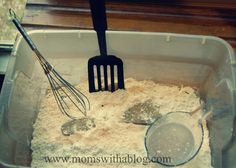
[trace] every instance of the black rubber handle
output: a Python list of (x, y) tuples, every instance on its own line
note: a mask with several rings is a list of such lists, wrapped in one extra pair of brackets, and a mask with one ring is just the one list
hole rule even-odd
[(90, 4), (90, 8), (91, 10), (93, 23), (94, 29), (97, 33), (98, 41), (99, 45), (100, 53), (102, 56), (106, 56), (107, 54), (106, 41), (106, 37), (105, 32), (107, 29), (107, 20), (106, 15), (105, 0), (89, 0)]
[(30, 47), (33, 51), (37, 50), (36, 46), (35, 45), (32, 40), (31, 40), (29, 36), (26, 32), (25, 30), (21, 25), (18, 19), (17, 18), (13, 18), (12, 21), (15, 25), (16, 27), (19, 31)]
[(95, 32), (96, 31), (103, 31), (107, 30), (107, 22), (106, 15), (105, 0), (89, 0), (90, 2), (90, 7), (92, 14), (93, 24)]

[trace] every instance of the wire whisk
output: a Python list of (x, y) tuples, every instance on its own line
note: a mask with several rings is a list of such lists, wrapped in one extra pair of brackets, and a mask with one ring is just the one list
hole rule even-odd
[(44, 71), (45, 75), (46, 75), (50, 85), (53, 94), (55, 98), (57, 104), (61, 112), (67, 116), (72, 119), (78, 118), (73, 115), (71, 115), (72, 111), (76, 111), (75, 109), (79, 110), (86, 118), (88, 112), (86, 111), (90, 109), (90, 103), (87, 97), (61, 76), (53, 67), (43, 56), (40, 52), (18, 20), (16, 15), (14, 11), (10, 9), (9, 8), (9, 12), (12, 19), (12, 21), (21, 34), (35, 54), (36, 54), (36, 58), (37, 58)]

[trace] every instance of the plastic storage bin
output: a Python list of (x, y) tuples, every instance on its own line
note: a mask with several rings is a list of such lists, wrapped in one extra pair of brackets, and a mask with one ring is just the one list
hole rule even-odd
[[(107, 34), (108, 48), (109, 54), (117, 55), (123, 59), (124, 63), (125, 77), (132, 77), (138, 79), (149, 79), (158, 82), (179, 84), (195, 86), (201, 90), (200, 95), (207, 103), (209, 108), (213, 109), (213, 116), (208, 123), (210, 134), (210, 142), (212, 161), (212, 165), (216, 168), (236, 168), (236, 141), (235, 137), (236, 133), (236, 63), (234, 52), (230, 45), (223, 40), (215, 37), (177, 34), (161, 33), (127, 32), (119, 32), (109, 31)], [(3, 86), (3, 90), (0, 97), (0, 165), (5, 167), (30, 166), (31, 155), (30, 146), (33, 129), (33, 124), (36, 118), (42, 96), (45, 94), (45, 89), (49, 86), (46, 78), (33, 53), (22, 38), (18, 38), (11, 56)], [(43, 54), (67, 80), (75, 84), (87, 78), (87, 62), (90, 57), (99, 54), (95, 32), (86, 30), (42, 30), (38, 31), (31, 31), (30, 35), (37, 45), (39, 49)]]

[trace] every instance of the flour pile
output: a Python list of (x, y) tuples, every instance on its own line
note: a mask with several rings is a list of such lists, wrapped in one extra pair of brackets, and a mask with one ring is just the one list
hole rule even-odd
[[(83, 167), (81, 168), (94, 167), (118, 167), (122, 168), (141, 167), (148, 167), (159, 168), (164, 166), (153, 163), (147, 163), (147, 156), (144, 144), (144, 137), (147, 130), (148, 126), (124, 122), (124, 114), (129, 109), (136, 105), (149, 100), (158, 107), (159, 115), (163, 115), (171, 111), (191, 111), (199, 106), (199, 99), (194, 89), (190, 87), (169, 86), (148, 81), (138, 81), (131, 78), (125, 79), (126, 90), (119, 90), (113, 93), (107, 92), (88, 93), (88, 87), (87, 82), (80, 83), (77, 88), (89, 98), (91, 105), (91, 109), (88, 113), (88, 116), (94, 119), (96, 126), (86, 131), (79, 131), (69, 136), (63, 136), (61, 132), (61, 125), (68, 121), (67, 117), (62, 115), (59, 110), (51, 92), (48, 93), (42, 103), (41, 108), (34, 126), (33, 138), (31, 143), (32, 153), (32, 167), (42, 167), (47, 168), (51, 167), (68, 168)], [(192, 160), (186, 164), (178, 167), (181, 168), (211, 168), (211, 160), (208, 136), (208, 132), (205, 121), (203, 124), (205, 133), (203, 145), (198, 155)], [(123, 157), (128, 155), (137, 159), (139, 156), (139, 161), (128, 163), (116, 163), (121, 161)], [(54, 158), (52, 157), (65, 157), (63, 158)], [(65, 161), (66, 156), (69, 160)], [(95, 157), (96, 163), (93, 162)], [(52, 160), (49, 163), (48, 159)]]

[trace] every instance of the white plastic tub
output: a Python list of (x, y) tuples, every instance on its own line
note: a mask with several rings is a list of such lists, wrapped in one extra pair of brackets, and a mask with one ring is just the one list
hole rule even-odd
[[(109, 31), (107, 35), (108, 50), (110, 54), (116, 55), (123, 59), (124, 65), (125, 77), (132, 77), (138, 79), (150, 79), (158, 82), (180, 84), (193, 86), (197, 86), (202, 91), (200, 96), (207, 101), (209, 108), (213, 108), (213, 116), (208, 123), (210, 134), (210, 142), (212, 161), (212, 165), (216, 168), (236, 168), (236, 162), (234, 158), (236, 157), (236, 123), (235, 119), (236, 113), (236, 62), (234, 52), (228, 43), (221, 39), (215, 37), (162, 33), (126, 32), (117, 32)], [(0, 99), (0, 165), (7, 167), (29, 166), (31, 158), (30, 143), (33, 129), (32, 126), (37, 114), (41, 98), (45, 94), (45, 90), (48, 86), (47, 81), (40, 67), (35, 58), (33, 53), (22, 38), (18, 38), (9, 64)], [(87, 61), (91, 57), (99, 54), (95, 32), (86, 30), (42, 30), (38, 31), (31, 31), (30, 35), (33, 39), (41, 52), (67, 80), (74, 84), (76, 84), (87, 78)]]

